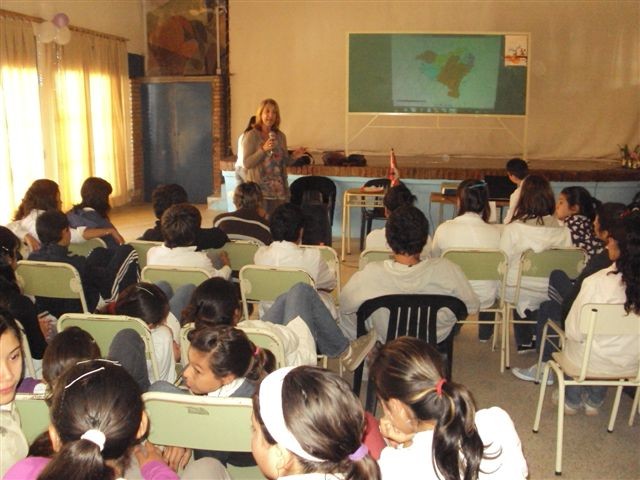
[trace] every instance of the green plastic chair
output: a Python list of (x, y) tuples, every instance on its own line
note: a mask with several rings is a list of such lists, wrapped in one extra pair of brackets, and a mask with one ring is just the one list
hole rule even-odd
[(84, 312), (88, 312), (88, 309), (79, 273), (72, 265), (58, 262), (48, 262), (25, 260), (18, 261), (16, 272), (16, 277), (24, 295), (28, 295), (53, 298), (68, 299), (75, 299), (80, 301)]
[(260, 246), (258, 243), (245, 240), (231, 240), (222, 247), (218, 249), (208, 249), (207, 253), (217, 254), (222, 250), (226, 251), (229, 257), (231, 270), (238, 273), (243, 266), (253, 264), (255, 254)]
[(150, 330), (146, 323), (137, 318), (120, 315), (86, 314), (65, 314), (60, 317), (57, 324), (57, 328), (59, 332), (64, 330), (69, 327), (76, 326), (88, 332), (94, 339), (100, 349), (102, 355), (106, 357), (114, 337), (119, 332), (124, 329), (133, 329), (140, 335), (144, 343), (147, 360), (151, 363), (154, 380), (159, 380), (159, 369)]
[(17, 393), (15, 399), (15, 404), (20, 416), (21, 425), (21, 429), (25, 436), (28, 444), (31, 444), (39, 435), (47, 430), (50, 423), (49, 408), (44, 399), (44, 395), (38, 395), (22, 393)]
[(100, 238), (93, 238), (80, 243), (71, 243), (69, 246), (69, 251), (73, 254), (83, 256), (88, 256), (92, 250), (98, 247), (102, 247), (106, 248), (106, 243)]
[[(252, 400), (248, 398), (218, 398), (181, 394), (149, 392), (142, 395), (150, 422), (149, 440), (157, 445), (174, 446), (195, 449), (220, 451), (251, 452), (251, 428)], [(233, 479), (260, 479), (264, 478), (257, 467), (236, 467), (228, 465), (228, 470)]]
[(138, 255), (138, 261), (141, 271), (147, 264), (147, 253), (149, 249), (155, 246), (159, 246), (163, 245), (163, 242), (150, 241), (138, 240), (133, 240), (128, 242), (136, 251)]
[(294, 268), (276, 267), (272, 267), (253, 265), (246, 265), (241, 269), (239, 274), (241, 295), (244, 319), (249, 319), (249, 314), (248, 305), (251, 303), (256, 304), (260, 302), (272, 302), (280, 295), (286, 292), (297, 283), (305, 283), (316, 287), (312, 278), (305, 270)]
[(147, 265), (142, 271), (141, 276), (142, 281), (153, 283), (157, 283), (160, 281), (166, 281), (175, 290), (183, 285), (190, 284), (197, 286), (201, 283), (210, 278), (209, 274), (205, 269), (190, 267), (164, 266), (151, 266)]
[(498, 328), (501, 334), (501, 357), (500, 370), (503, 374), (505, 367), (505, 335), (504, 331), (506, 315), (506, 305), (504, 301), (504, 292), (506, 281), (507, 265), (508, 261), (505, 253), (497, 249), (450, 249), (442, 253), (442, 257), (460, 266), (468, 281), (492, 281), (499, 282), (498, 296), (490, 307), (480, 309), (480, 312), (490, 312), (494, 314), (494, 320), (467, 320), (457, 321), (461, 324), (467, 323), (474, 324), (494, 324), (494, 331), (492, 349), (495, 350)]
[(553, 270), (562, 270), (571, 278), (576, 278), (585, 266), (587, 259), (587, 254), (583, 249), (576, 247), (569, 247), (565, 248), (555, 248), (536, 253), (531, 250), (524, 251), (520, 259), (518, 274), (513, 302), (506, 302), (507, 325), (504, 330), (505, 336), (505, 367), (510, 369), (510, 341), (511, 325), (516, 323), (529, 324), (535, 324), (537, 320), (530, 320), (526, 319), (516, 320), (513, 314), (519, 301), (522, 277), (548, 278)]
[(393, 258), (393, 253), (391, 250), (375, 249), (369, 249), (363, 251), (360, 255), (359, 259), (358, 270), (362, 270), (368, 263), (372, 262), (388, 260)]
[(327, 264), (328, 268), (336, 274), (336, 287), (332, 293), (335, 302), (338, 303), (341, 290), (341, 276), (340, 261), (336, 250), (329, 246), (321, 245), (300, 245), (301, 248), (311, 248), (319, 250), (322, 258)]

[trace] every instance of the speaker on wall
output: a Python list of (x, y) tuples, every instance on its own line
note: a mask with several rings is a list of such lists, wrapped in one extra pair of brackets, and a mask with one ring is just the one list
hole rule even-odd
[(144, 67), (144, 56), (136, 54), (128, 53), (128, 64), (129, 78), (136, 78), (145, 76)]

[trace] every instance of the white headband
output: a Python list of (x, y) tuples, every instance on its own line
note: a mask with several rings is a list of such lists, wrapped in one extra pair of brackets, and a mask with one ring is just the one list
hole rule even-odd
[(273, 372), (263, 379), (260, 385), (259, 401), (260, 407), (260, 414), (267, 430), (277, 443), (299, 456), (307, 460), (314, 462), (321, 462), (325, 461), (311, 455), (304, 450), (298, 441), (288, 429), (285, 422), (282, 405), (282, 387), (285, 376), (295, 367), (284, 367)]
[(99, 430), (95, 429), (90, 429), (85, 432), (80, 438), (91, 442), (98, 446), (101, 453), (103, 451), (106, 440), (104, 433)]

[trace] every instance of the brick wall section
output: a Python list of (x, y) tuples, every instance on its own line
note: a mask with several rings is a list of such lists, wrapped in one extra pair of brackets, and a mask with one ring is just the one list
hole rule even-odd
[(131, 104), (132, 139), (133, 161), (133, 181), (132, 202), (139, 202), (143, 201), (144, 193), (144, 170), (142, 121), (141, 84), (135, 80), (130, 80)]
[(213, 78), (212, 91), (212, 103), (213, 107), (212, 118), (212, 124), (213, 128), (212, 135), (212, 147), (213, 195), (217, 197), (221, 195), (221, 161), (227, 155), (228, 138), (227, 123), (228, 125), (227, 104), (228, 104), (225, 93), (225, 84), (224, 77), (218, 75)]

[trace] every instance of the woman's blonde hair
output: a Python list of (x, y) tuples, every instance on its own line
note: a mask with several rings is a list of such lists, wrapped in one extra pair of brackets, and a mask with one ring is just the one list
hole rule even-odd
[(262, 129), (262, 113), (267, 106), (270, 105), (274, 107), (276, 115), (276, 119), (271, 130), (278, 131), (281, 119), (279, 106), (275, 100), (271, 98), (266, 99), (262, 100), (256, 112), (255, 128)]

